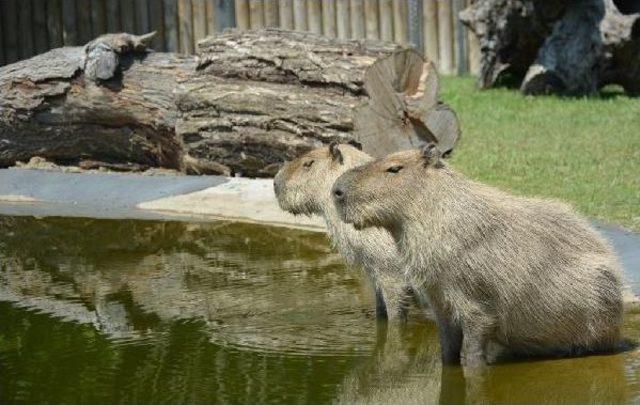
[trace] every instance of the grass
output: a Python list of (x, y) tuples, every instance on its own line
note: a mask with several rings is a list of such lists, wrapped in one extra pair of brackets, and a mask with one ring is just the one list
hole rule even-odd
[(526, 97), (515, 90), (506, 89), (476, 90), (473, 78), (444, 77), (442, 98), (454, 108), (460, 119), (463, 133), (461, 141), (452, 158), (453, 165), (472, 178), (521, 195), (550, 197), (566, 201), (588, 216), (640, 232), (640, 98), (630, 98), (610, 90), (596, 98), (566, 98), (550, 96)]

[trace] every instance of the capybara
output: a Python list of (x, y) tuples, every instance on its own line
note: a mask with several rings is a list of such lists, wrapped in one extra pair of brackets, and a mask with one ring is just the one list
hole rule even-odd
[(618, 346), (622, 316), (621, 271), (612, 250), (587, 222), (566, 205), (552, 201), (512, 196), (495, 188), (469, 180), (443, 162), (436, 146), (428, 143), (423, 149), (399, 152), (355, 168), (342, 175), (333, 186), (332, 195), (341, 218), (357, 228), (382, 227), (390, 231), (402, 255), (413, 287), (422, 289), (436, 315), (444, 362), (462, 361), (463, 365), (475, 368), (487, 363), (487, 346), (504, 348), (516, 355), (559, 355), (612, 350)]
[(376, 290), (376, 304), (378, 316), (386, 317), (390, 320), (403, 320), (406, 316), (410, 288), (407, 284), (401, 264), (402, 260), (397, 251), (395, 243), (387, 231), (380, 229), (355, 230), (352, 225), (346, 224), (339, 219), (331, 197), (331, 188), (335, 180), (343, 173), (352, 168), (372, 160), (370, 156), (360, 150), (358, 146), (334, 143), (315, 149), (283, 166), (276, 175), (274, 181), (275, 192), (280, 206), (283, 210), (296, 214), (317, 215), (323, 217), (326, 223), (329, 237), (333, 245), (344, 257), (349, 264), (361, 266), (371, 279)]

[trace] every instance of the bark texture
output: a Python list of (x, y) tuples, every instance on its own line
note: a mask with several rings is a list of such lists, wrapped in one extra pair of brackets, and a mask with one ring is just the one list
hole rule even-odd
[[(390, 43), (328, 39), (314, 34), (267, 29), (259, 31), (230, 32), (200, 41), (197, 57), (150, 52), (140, 45), (151, 36), (106, 36), (93, 41), (83, 48), (62, 48), (0, 69), (0, 157), (0, 166), (7, 166), (36, 155), (61, 163), (124, 164), (168, 167), (195, 174), (221, 174), (265, 177), (274, 175), (282, 162), (330, 141), (362, 140), (366, 150), (381, 155), (425, 141), (436, 140), (445, 153), (452, 149), (460, 134), (455, 113), (438, 101), (437, 76), (431, 65), (412, 51)], [(372, 110), (385, 125), (370, 126), (359, 115), (365, 110), (368, 118)]]
[(640, 31), (638, 27), (639, 11), (625, 0), (617, 1), (629, 15), (620, 12), (612, 0), (565, 0), (561, 1), (505, 0), (483, 0), (476, 2), (460, 13), (460, 18), (478, 36), (482, 50), (481, 71), (479, 86), (485, 88), (505, 84), (519, 87), (526, 94), (555, 93), (573, 95), (591, 95), (606, 84), (620, 84), (629, 94), (638, 95), (640, 79)]

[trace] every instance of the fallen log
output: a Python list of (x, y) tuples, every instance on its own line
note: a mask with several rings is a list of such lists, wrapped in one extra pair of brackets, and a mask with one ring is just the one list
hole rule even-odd
[(361, 140), (366, 151), (379, 155), (414, 146), (423, 141), (436, 141), (444, 152), (450, 152), (459, 137), (458, 121), (452, 110), (438, 100), (438, 78), (433, 66), (413, 51), (391, 43), (330, 39), (308, 33), (268, 29), (259, 31), (231, 32), (201, 40), (196, 57), (148, 51), (142, 44), (151, 36), (138, 37), (127, 34), (102, 36), (80, 48), (61, 48), (0, 69), (0, 166), (9, 166), (37, 155), (60, 164), (77, 164), (81, 161), (110, 164), (172, 168), (191, 174), (219, 174), (258, 177), (272, 176), (284, 160), (290, 160), (314, 147), (333, 141)]

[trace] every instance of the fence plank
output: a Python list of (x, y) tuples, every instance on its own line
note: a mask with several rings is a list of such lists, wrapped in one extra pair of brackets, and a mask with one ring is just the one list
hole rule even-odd
[(380, 39), (387, 41), (393, 41), (393, 7), (392, 0), (379, 0), (380, 29)]
[(307, 0), (308, 21), (309, 31), (318, 34), (322, 34), (322, 5), (321, 0)]
[(32, 25), (31, 17), (32, 11), (32, 5), (31, 0), (21, 0), (17, 7), (18, 15), (19, 37), (18, 41), (19, 51), (19, 55), (22, 60), (33, 56), (34, 52)]
[(120, 15), (122, 27), (122, 31), (129, 33), (136, 33), (135, 24), (135, 10), (134, 3), (130, 0), (121, 0), (120, 5)]
[(0, 15), (3, 21), (5, 47), (5, 58), (7, 63), (13, 63), (19, 60), (20, 54), (18, 47), (18, 39), (19, 35), (17, 21), (17, 0), (5, 0), (0, 1), (0, 5), (2, 5), (2, 15)]
[(337, 37), (342, 39), (346, 39), (351, 37), (350, 28), (350, 16), (349, 3), (345, 0), (336, 2), (336, 27)]
[[(474, 32), (467, 28), (468, 44), (469, 52), (469, 70), (470, 74), (477, 76), (480, 74), (480, 61), (481, 57), (480, 48), (480, 44), (478, 39)], [(467, 6), (471, 5), (474, 0), (467, 0)]]
[(438, 23), (439, 61), (440, 73), (445, 74), (452, 74), (454, 70), (453, 41), (452, 9), (450, 0), (438, 0), (437, 9), (438, 7)]
[(365, 38), (364, 13), (364, 0), (350, 0), (350, 12), (351, 34), (351, 38), (358, 39)]
[(457, 75), (461, 75), (468, 73), (468, 45), (466, 33), (466, 29), (460, 21), (458, 16), (460, 11), (464, 8), (465, 0), (452, 0), (453, 11), (452, 15), (455, 35), (455, 42), (454, 40), (456, 58), (455, 62)]
[(84, 0), (76, 0), (76, 9), (78, 21), (77, 23), (78, 33), (78, 44), (81, 45), (85, 44), (92, 39), (91, 12), (91, 2)]
[(378, 14), (378, 0), (365, 0), (365, 24), (366, 38), (371, 39), (379, 39)]
[(151, 47), (158, 51), (166, 51), (165, 42), (165, 30), (163, 12), (163, 4), (162, 0), (151, 0), (149, 3), (149, 31), (156, 31), (156, 36), (152, 40)]
[(264, 5), (263, 0), (249, 0), (250, 26), (251, 29), (259, 29), (264, 28), (265, 24), (264, 19)]
[(394, 42), (401, 44), (407, 44), (407, 27), (406, 23), (408, 18), (407, 13), (407, 7), (406, 0), (393, 0), (393, 13), (394, 35)]
[(294, 16), (294, 29), (298, 31), (308, 31), (307, 18), (307, 2), (304, 0), (294, 0), (293, 4)]
[(328, 37), (332, 38), (336, 37), (336, 7), (335, 0), (322, 0), (322, 16), (323, 34)]
[(164, 0), (164, 15), (165, 37), (165, 50), (171, 52), (178, 52), (180, 51), (179, 47), (178, 10), (177, 0)]
[(211, 35), (215, 34), (216, 30), (216, 0), (205, 0), (206, 4), (205, 3), (206, 13), (206, 27), (207, 35)]
[(279, 18), (278, 13), (279, 13), (278, 6), (278, 0), (264, 0), (264, 18), (265, 26), (270, 27), (279, 27), (279, 21), (278, 23)]
[(250, 16), (249, 5), (249, 0), (235, 0), (235, 11), (237, 27), (242, 30), (248, 30), (250, 27), (250, 21), (249, 14)]
[(149, 15), (149, 4), (148, 0), (135, 0), (135, 29), (138, 34), (141, 34), (150, 32)]
[(106, 6), (107, 18), (107, 26), (108, 32), (113, 33), (122, 32), (122, 27), (120, 17), (120, 4), (119, 0), (107, 0)]
[(0, 3), (0, 66), (2, 66), (6, 64), (5, 55), (4, 56), (5, 48), (4, 38), (5, 36), (4, 29), (4, 25), (2, 19), (2, 15), (4, 14), (3, 5), (1, 1)]
[(63, 37), (61, 0), (49, 0), (46, 2), (47, 8), (47, 26), (49, 42), (49, 49), (63, 47)]
[(423, 53), (423, 28), (422, 11), (423, 5), (422, 0), (408, 0), (407, 9), (408, 7), (408, 41), (418, 52)]
[(106, 6), (104, 0), (91, 0), (91, 16), (92, 38), (96, 38), (98, 36), (107, 32), (106, 19)]
[[(32, 8), (33, 14), (33, 26), (34, 48), (35, 54), (39, 54), (48, 50), (48, 39), (46, 13), (46, 2), (43, 0), (34, 0)], [(0, 48), (2, 45), (1, 40), (0, 42)], [(2, 62), (0, 57), (0, 59), (0, 65)]]
[(206, 0), (192, 0), (192, 21), (193, 28), (194, 42), (196, 45), (198, 41), (206, 37), (207, 33), (207, 13)]
[(438, 23), (437, 0), (423, 0), (423, 12), (424, 34), (424, 41), (425, 49), (424, 47), (425, 56), (437, 66), (439, 65), (438, 58)]
[(236, 27), (235, 10), (234, 2), (230, 0), (213, 0), (215, 4), (216, 25), (216, 29), (218, 32), (222, 31), (227, 28)]
[(75, 4), (75, 0), (63, 0), (62, 18), (63, 20), (63, 40), (65, 46), (72, 46), (78, 44), (77, 27), (77, 16)]
[(192, 22), (192, 9), (190, 0), (179, 0), (178, 5), (179, 38), (179, 49), (181, 53), (186, 53), (190, 54), (194, 53), (193, 27)]
[(292, 30), (294, 28), (293, 7), (293, 0), (280, 0), (278, 5), (279, 7), (279, 19), (280, 27), (284, 29)]

